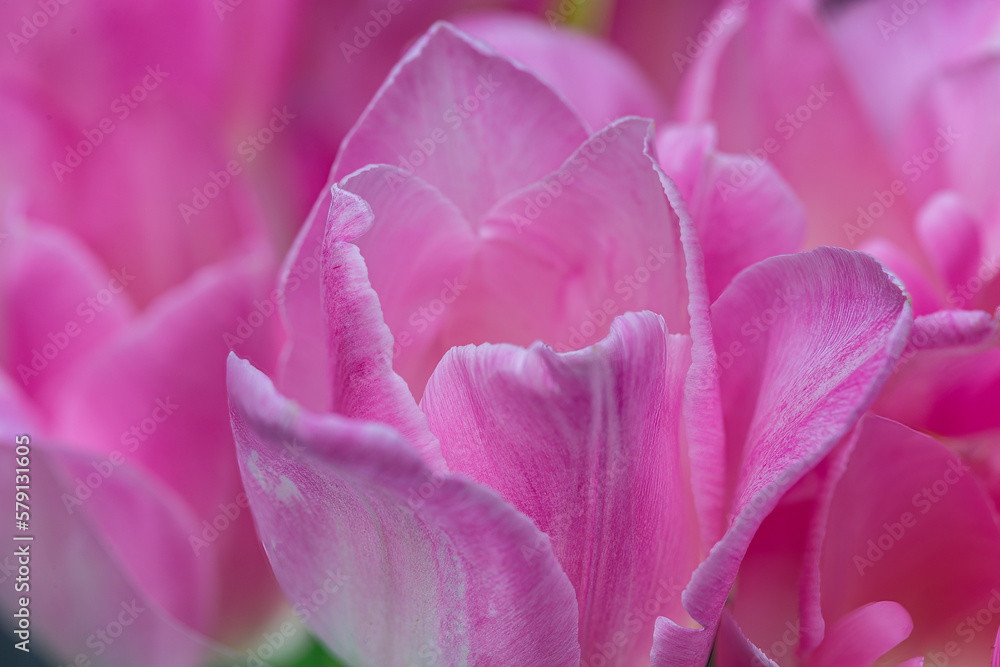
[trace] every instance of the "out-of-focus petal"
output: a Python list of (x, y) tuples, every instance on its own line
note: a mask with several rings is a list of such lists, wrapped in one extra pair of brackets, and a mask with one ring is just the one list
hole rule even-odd
[(685, 608), (704, 629), (682, 628), (668, 619), (658, 621), (653, 653), (663, 657), (654, 666), (688, 664), (686, 660), (706, 660), (722, 608), (753, 534), (784, 492), (822, 459), (855, 424), (891, 372), (909, 334), (913, 316), (903, 294), (878, 263), (863, 254), (838, 249), (822, 248), (811, 252), (769, 259), (740, 274), (712, 307), (713, 327), (719, 360), (726, 433), (729, 501), (732, 519), (724, 536), (696, 571), (684, 595)]
[(895, 374), (887, 384), (875, 405), (876, 413), (906, 424), (912, 428), (952, 437), (962, 436), (1000, 428), (1000, 412), (994, 409), (1000, 390), (1000, 348), (997, 347), (997, 318), (981, 312), (943, 311), (935, 316), (918, 318), (919, 324)]
[(923, 2), (904, 4), (896, 0), (876, 0), (865, 2), (827, 3), (834, 7), (823, 13), (824, 22), (840, 61), (847, 71), (867, 114), (887, 144), (896, 140), (923, 85), (940, 71), (983, 51), (991, 32), (995, 32), (1000, 14), (1000, 6), (990, 0), (967, 0), (963, 2), (943, 3)]
[(137, 267), (119, 266), (110, 273), (74, 239), (58, 230), (28, 223), (16, 223), (7, 227), (7, 236), (0, 245), (0, 305), (3, 309), (3, 324), (0, 328), (5, 368), (12, 378), (17, 378), (22, 390), (47, 413), (55, 408), (51, 401), (75, 366), (120, 331), (132, 317), (134, 311), (129, 291), (133, 284)]
[(660, 88), (669, 103), (674, 103), (683, 74), (701, 54), (699, 43), (716, 35), (726, 24), (717, 25), (713, 19), (713, 14), (720, 3), (709, 0), (702, 2), (691, 2), (683, 0), (616, 0), (608, 17), (610, 38), (631, 56)]
[(110, 268), (125, 266), (136, 276), (129, 290), (136, 304), (146, 305), (165, 290), (182, 282), (202, 267), (265, 243), (265, 229), (255, 196), (247, 181), (248, 155), (235, 151), (231, 156), (194, 121), (149, 102), (132, 109), (122, 104), (128, 116), (112, 113), (90, 126), (47, 100), (0, 83), (0, 107), (14, 108), (14, 118), (26, 122), (21, 128), (6, 124), (0, 131), (0, 148), (16, 169), (0, 169), (0, 196), (17, 204), (29, 218), (69, 230)]
[(220, 576), (223, 600), (222, 627), (214, 630), (219, 637), (261, 621), (272, 610), (278, 593), (256, 538), (243, 493), (226, 413), (225, 356), (232, 346), (265, 367), (273, 367), (276, 347), (274, 305), (268, 294), (273, 270), (270, 261), (257, 255), (206, 270), (181, 287), (161, 298), (128, 328), (75, 370), (72, 376), (61, 384), (51, 434), (73, 447), (108, 459), (118, 455), (130, 465), (140, 465), (182, 495), (202, 522), (227, 524), (217, 535), (201, 526), (186, 547), (202, 560), (215, 555), (228, 566)]
[(861, 244), (858, 249), (876, 258), (901, 281), (912, 302), (915, 316), (929, 315), (939, 310), (942, 306), (942, 297), (936, 283), (929, 279), (926, 273), (909, 254), (894, 243), (881, 238), (875, 238)]
[(994, 617), (1000, 608), (1000, 535), (995, 512), (968, 465), (936, 440), (891, 421), (870, 415), (861, 423), (861, 432), (841, 475), (833, 476), (822, 500), (827, 509), (817, 514), (820, 524), (813, 534), (810, 563), (806, 570), (806, 584), (822, 592), (803, 612), (821, 620), (804, 626), (808, 646), (823, 638), (823, 619), (827, 627), (827, 639), (833, 631), (830, 627), (864, 604), (890, 599), (902, 605), (912, 618), (913, 633), (884, 659), (890, 665), (907, 657), (945, 652), (952, 658), (960, 654), (959, 664), (984, 664), (992, 654), (992, 633), (975, 629), (975, 616), (980, 609), (991, 609)]
[[(707, 52), (691, 65), (678, 111), (679, 121), (714, 122), (719, 132), (719, 149), (733, 154), (753, 151), (766, 157), (803, 201), (809, 216), (808, 247), (824, 244), (853, 247), (867, 234), (879, 233), (909, 250), (914, 245), (908, 226), (914, 212), (907, 198), (890, 191), (896, 175), (852, 90), (852, 84), (843, 73), (829, 40), (808, 2), (784, 0), (755, 1), (746, 8), (727, 7), (738, 16), (705, 47)], [(892, 199), (888, 206), (875, 201), (876, 193), (886, 190)], [(858, 208), (868, 209), (873, 201), (878, 216), (863, 218)]]
[(983, 240), (986, 254), (1000, 253), (1000, 196), (991, 175), (1000, 167), (1000, 120), (990, 110), (1000, 105), (1000, 54), (995, 53), (947, 70), (926, 86), (902, 141), (899, 159), (905, 160), (904, 169), (910, 176), (915, 192), (927, 199), (941, 189), (954, 190), (960, 194), (972, 213), (987, 223)]
[(649, 654), (656, 616), (686, 617), (678, 594), (700, 559), (699, 533), (685, 461), (681, 419), (684, 384), (690, 362), (690, 337), (665, 334), (662, 319), (648, 312), (617, 318), (608, 337), (590, 348), (561, 355), (538, 343), (528, 350), (511, 346), (458, 347), (446, 356), (432, 377), (421, 404), (450, 468), (496, 491), (525, 514), (552, 540), (552, 550), (575, 588), (580, 612), (580, 640), (584, 664), (613, 658), (618, 665), (640, 664)]
[(800, 249), (806, 230), (806, 212), (795, 194), (767, 162), (748, 155), (740, 156), (715, 151), (716, 138), (714, 129), (707, 125), (672, 125), (663, 129), (657, 137), (657, 153), (663, 170), (678, 186), (696, 225), (705, 257), (709, 295), (713, 302), (737, 273), (755, 263), (771, 256), (795, 252)]
[[(28, 532), (6, 533), (7, 539), (29, 535), (34, 539), (12, 544), (30, 549), (31, 586), (30, 595), (31, 638), (66, 664), (84, 659), (113, 667), (132, 667), (139, 664), (161, 667), (193, 667), (208, 658), (232, 660), (236, 657), (203, 637), (211, 625), (217, 601), (212, 560), (195, 557), (188, 545), (188, 535), (198, 530), (197, 521), (180, 500), (146, 474), (127, 466), (104, 478), (97, 468), (108, 461), (57, 451), (50, 440), (34, 437), (30, 441), (31, 515)], [(13, 481), (15, 472), (14, 434), (21, 435), (28, 431), (8, 422), (0, 425), (4, 443), (0, 468)], [(14, 614), (20, 605), (11, 580), (3, 586), (2, 603), (6, 614)], [(80, 486), (91, 492), (80, 505), (67, 502)], [(16, 572), (17, 555), (8, 555), (3, 563), (4, 572)], [(14, 487), (11, 483), (2, 492), (5, 503), (14, 506)], [(96, 490), (86, 486), (88, 477), (97, 477)]]
[[(982, 246), (980, 223), (973, 217), (957, 193), (945, 191), (936, 195), (922, 207), (916, 220), (916, 230), (922, 247), (947, 290), (953, 290), (962, 285), (975, 275), (981, 262)], [(955, 305), (950, 298), (948, 305)]]
[[(255, 519), (277, 577), (289, 598), (307, 613), (311, 628), (348, 664), (395, 665), (421, 655), (439, 665), (500, 664), (577, 667), (580, 661), (575, 593), (537, 528), (493, 493), (461, 477), (437, 474), (423, 463), (413, 447), (389, 426), (331, 415), (315, 416), (277, 394), (267, 377), (232, 355), (229, 362), (231, 413), (242, 468)], [(304, 449), (298, 457), (283, 456), (282, 441), (294, 441)], [(543, 552), (528, 560), (525, 549), (540, 547)]]
[(455, 22), (458, 27), (489, 45), (505, 56), (525, 65), (565, 97), (592, 128), (603, 127), (620, 117), (633, 115), (659, 119), (664, 116), (664, 106), (657, 91), (638, 67), (614, 47), (596, 38), (574, 30), (556, 29), (542, 21), (523, 15), (490, 13), (461, 16)]
[(907, 638), (913, 630), (913, 622), (903, 605), (890, 601), (881, 601), (866, 604), (848, 613), (828, 628), (826, 636), (821, 644), (809, 654), (808, 664), (812, 667), (868, 667)]

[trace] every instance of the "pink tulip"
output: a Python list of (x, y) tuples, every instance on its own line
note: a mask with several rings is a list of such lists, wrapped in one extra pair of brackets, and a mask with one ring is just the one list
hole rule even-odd
[(919, 209), (938, 190), (955, 189), (968, 201), (974, 214), (993, 221), (998, 213), (995, 191), (985, 177), (998, 154), (990, 142), (998, 135), (995, 117), (985, 112), (997, 97), (996, 59), (987, 42), (1000, 19), (995, 2), (909, 3), (901, 18), (898, 2), (843, 3), (821, 11), (821, 3), (769, 0), (746, 7), (724, 2), (719, 11), (732, 11), (737, 19), (725, 23), (725, 30), (712, 40), (687, 71), (678, 111), (679, 120), (716, 123), (722, 149), (736, 153), (763, 152), (804, 201), (810, 214), (809, 246), (824, 243), (855, 247), (877, 235), (887, 238), (919, 258), (911, 223)]
[(933, 439), (883, 418), (869, 416), (811, 481), (788, 495), (785, 504), (766, 519), (743, 563), (730, 617), (720, 635), (720, 666), (747, 664), (739, 655), (760, 654), (760, 664), (801, 665), (895, 665), (899, 664), (982, 665), (993, 652), (994, 627), (1000, 619), (1000, 541), (995, 510), (968, 463)]
[[(272, 265), (265, 255), (250, 255), (205, 268), (139, 313), (130, 292), (143, 266), (106, 267), (67, 233), (38, 224), (13, 221), (0, 247), (0, 292), (3, 304), (4, 371), (0, 374), (0, 429), (5, 477), (14, 480), (16, 437), (29, 436), (32, 555), (31, 609), (36, 641), (67, 662), (81, 655), (108, 665), (195, 665), (209, 652), (225, 652), (209, 640), (240, 641), (270, 614), (277, 600), (271, 577), (255, 536), (231, 448), (231, 437), (225, 418), (221, 358), (235, 345), (267, 367), (273, 363), (274, 318), (257, 320), (260, 304), (267, 302)], [(91, 634), (114, 623), (134, 627), (112, 642), (92, 639)], [(18, 607), (13, 585), (3, 587), (3, 606), (10, 612)], [(14, 505), (14, 486), (7, 484), (3, 493)], [(241, 330), (248, 320), (259, 326)]]
[[(20, 2), (3, 5), (4, 24), (14, 27), (0, 66), (0, 142), (6, 159), (0, 171), (0, 425), (4, 477), (13, 481), (15, 436), (30, 436), (34, 549), (31, 606), (36, 640), (59, 660), (78, 665), (78, 656), (106, 665), (198, 665), (208, 656), (232, 656), (221, 643), (239, 644), (274, 612), (279, 595), (255, 535), (232, 450), (232, 436), (225, 416), (224, 356), (235, 347), (269, 367), (274, 363), (274, 304), (269, 299), (274, 266), (260, 205), (248, 178), (252, 165), (219, 133), (258, 130), (272, 112), (277, 60), (288, 38), (286, 10), (246, 6), (222, 21), (210, 2), (134, 6), (108, 1), (88, 4)], [(255, 28), (267, 36), (251, 54), (240, 54), (240, 44)], [(91, 635), (116, 623), (129, 629), (111, 643)], [(14, 587), (3, 585), (5, 614), (18, 608)], [(230, 77), (233, 66), (246, 67), (259, 58), (252, 78)], [(237, 173), (226, 172), (231, 160), (239, 160)], [(0, 559), (5, 582), (11, 564)]]
[[(997, 91), (990, 40), (999, 19), (995, 4), (974, 2), (949, 5), (879, 2), (820, 6), (775, 0), (736, 10), (738, 16), (693, 65), (683, 88), (680, 118), (715, 123), (722, 148), (745, 152), (745, 165), (773, 164), (807, 205), (810, 233), (806, 244), (831, 243), (862, 249), (876, 256), (904, 282), (918, 318), (893, 376), (875, 404), (875, 411), (914, 429), (939, 435), (959, 456), (970, 487), (984, 486), (990, 497), (958, 494), (906, 533), (908, 542), (862, 580), (851, 569), (851, 559), (895, 523), (916, 489), (935, 480), (915, 464), (902, 470), (884, 458), (851, 483), (838, 486), (839, 499), (865, 484), (872, 492), (853, 495), (861, 509), (834, 526), (828, 499), (815, 500), (815, 489), (800, 488), (765, 522), (743, 564), (731, 619), (722, 625), (718, 664), (920, 664), (983, 664), (989, 654), (993, 626), (968, 638), (955, 630), (961, 614), (976, 614), (999, 582), (993, 556), (977, 559), (996, 548), (994, 522), (1000, 491), (996, 409), (1000, 381), (996, 311), (1000, 303), (995, 264), (1000, 220), (993, 187), (982, 179), (995, 158), (996, 120), (982, 112)], [(847, 458), (875, 461), (894, 442), (931, 451), (942, 446), (899, 425), (869, 420)], [(821, 577), (811, 560), (818, 550), (797, 536), (828, 534), (827, 544), (851, 544), (851, 549), (829, 550)], [(941, 582), (932, 589), (912, 586), (915, 580)], [(890, 507), (889, 514), (871, 514), (870, 507)], [(958, 546), (965, 539), (976, 540), (974, 549)], [(962, 552), (961, 565), (950, 563), (954, 552)], [(950, 545), (946, 553), (934, 547), (938, 542)]]
[[(687, 210), (678, 191), (709, 192), (728, 156), (713, 152), (710, 133), (665, 136), (681, 187), (660, 172), (649, 122), (626, 117), (593, 134), (554, 91), (523, 69), (447, 25), (437, 25), (405, 55), (344, 141), (330, 180), (286, 260), (282, 281), (287, 343), (274, 381), (235, 355), (229, 359), (230, 412), (244, 479), (261, 538), (280, 584), (313, 631), (347, 664), (401, 664), (417, 655), (435, 664), (620, 665), (705, 665), (743, 555), (762, 520), (784, 494), (851, 431), (894, 366), (910, 332), (911, 312), (902, 291), (874, 260), (855, 252), (827, 249), (761, 261), (724, 282), (767, 251), (702, 258), (695, 225), (709, 235), (740, 225), (732, 203), (707, 200)], [(801, 208), (773, 172), (754, 179), (755, 215), (801, 223)], [(794, 230), (774, 239), (777, 249), (796, 243)], [(723, 292), (709, 309), (709, 284)]]

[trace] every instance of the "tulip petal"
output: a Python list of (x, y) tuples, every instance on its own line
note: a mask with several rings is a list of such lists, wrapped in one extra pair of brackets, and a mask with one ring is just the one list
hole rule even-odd
[[(336, 415), (313, 415), (277, 394), (267, 377), (233, 355), (229, 361), (231, 414), (242, 469), (257, 525), (278, 579), (290, 599), (308, 614), (309, 624), (341, 660), (357, 665), (399, 665), (416, 656), (428, 656), (436, 665), (501, 664), (577, 667), (581, 659), (576, 637), (577, 612), (574, 591), (553, 556), (546, 552), (528, 561), (524, 549), (548, 547), (548, 540), (525, 518), (491, 492), (460, 477), (437, 474), (423, 463), (412, 444), (384, 424), (356, 421)], [(299, 456), (283, 456), (282, 441), (296, 441), (303, 449)]]
[(780, 667), (772, 660), (746, 637), (733, 617), (729, 612), (725, 611), (722, 616), (718, 635), (713, 653), (713, 665), (720, 667)]
[(370, 230), (374, 222), (372, 210), (361, 197), (333, 186), (330, 219), (324, 241), (322, 282), (331, 382), (331, 411), (355, 419), (379, 422), (397, 429), (406, 440), (416, 446), (428, 464), (437, 471), (444, 468), (438, 441), (428, 429), (425, 418), (403, 379), (392, 370), (393, 336), (383, 319), (379, 299), (369, 281), (366, 265), (358, 247), (351, 242)]
[(842, 68), (811, 2), (766, 0), (739, 9), (736, 3), (724, 3), (737, 18), (723, 25), (723, 30), (705, 48), (706, 52), (691, 65), (678, 108), (678, 120), (689, 122), (714, 122), (719, 132), (719, 149), (730, 153), (763, 152), (802, 200), (807, 210), (810, 224), (806, 241), (807, 248), (823, 244), (853, 247), (874, 230), (910, 251), (915, 245), (908, 228), (914, 212), (906, 199), (889, 193), (895, 202), (864, 227), (855, 224), (859, 217), (858, 206), (868, 207), (876, 191), (888, 190), (896, 176)]
[(462, 16), (456, 20), (456, 25), (512, 60), (522, 63), (565, 97), (591, 127), (603, 127), (621, 117), (633, 115), (659, 119), (664, 115), (664, 106), (657, 92), (633, 62), (608, 43), (576, 30), (556, 29), (540, 20), (517, 14), (486, 13)]
[[(171, 114), (150, 101), (132, 112), (119, 100), (114, 101), (130, 114), (127, 120), (113, 123), (111, 132), (88, 125), (83, 127), (63, 109), (15, 89), (1, 104), (6, 114), (13, 105), (14, 119), (26, 123), (31, 138), (25, 141), (19, 128), (6, 133), (0, 129), (0, 150), (21, 167), (4, 176), (4, 191), (21, 200), (28, 216), (70, 231), (110, 268), (126, 267), (135, 276), (128, 290), (135, 303), (145, 305), (204, 266), (233, 256), (233, 248), (264, 247), (265, 228), (241, 161), (229, 161), (236, 167), (227, 167), (226, 150), (206, 140), (204, 130), (182, 114)], [(101, 137), (91, 153), (81, 158), (72, 147), (93, 145), (84, 134)], [(107, 100), (102, 110), (94, 112), (94, 118), (107, 111)], [(72, 150), (76, 161), (65, 156)]]
[[(981, 259), (980, 223), (967, 209), (959, 194), (952, 192), (945, 192), (935, 195), (920, 211), (916, 221), (917, 231), (922, 246), (947, 289), (952, 290), (964, 284), (975, 274)], [(955, 305), (950, 298), (948, 305)]]
[(894, 375), (881, 393), (875, 407), (879, 414), (904, 423), (913, 428), (953, 438), (1000, 428), (1000, 412), (994, 409), (996, 398), (1000, 393), (1000, 349), (997, 344), (1000, 327), (995, 316), (976, 311), (942, 311), (933, 315), (919, 318), (910, 343)]
[[(997, 172), (1000, 149), (1000, 122), (990, 110), (1000, 104), (1000, 55), (993, 53), (947, 70), (927, 86), (904, 136), (900, 158), (918, 166), (920, 178), (913, 183), (914, 190), (927, 199), (939, 190), (956, 190), (974, 215), (985, 221), (997, 220), (1000, 215), (1000, 197), (990, 174)], [(1000, 253), (1000, 226), (990, 225), (983, 241), (987, 254)], [(920, 160), (925, 152), (929, 158)]]
[(680, 665), (680, 655), (693, 656), (695, 660), (707, 660), (712, 637), (741, 560), (758, 526), (785, 491), (822, 459), (853, 426), (887, 378), (908, 338), (913, 315), (902, 292), (876, 261), (862, 254), (839, 249), (821, 248), (810, 252), (769, 259), (741, 273), (712, 307), (712, 321), (721, 370), (721, 384), (726, 430), (731, 521), (727, 532), (696, 571), (684, 595), (685, 608), (705, 629), (692, 631), (668, 620), (658, 623), (656, 639), (663, 661), (653, 665)]
[(749, 156), (737, 156), (719, 152), (715, 149), (716, 133), (709, 125), (673, 125), (663, 129), (657, 137), (657, 152), (664, 171), (678, 186), (696, 226), (704, 253), (710, 300), (714, 301), (737, 273), (755, 263), (771, 256), (795, 252), (800, 249), (806, 230), (806, 212), (795, 194), (769, 164)]
[[(587, 138), (584, 126), (564, 100), (538, 79), (445, 23), (438, 23), (412, 47), (391, 74), (345, 140), (331, 174), (337, 180), (369, 164), (382, 163), (401, 167), (416, 174), (446, 195), (471, 220), (475, 220), (497, 199), (536, 180), (559, 167), (563, 160)], [(414, 100), (419, 100), (420, 113), (414, 113)]]
[(921, 316), (931, 314), (943, 307), (939, 289), (928, 279), (926, 271), (914, 260), (913, 256), (891, 242), (881, 238), (875, 238), (861, 244), (858, 250), (874, 257), (896, 276), (900, 279), (911, 299), (915, 316)]
[(130, 327), (76, 369), (61, 387), (51, 433), (73, 447), (105, 457), (119, 456), (130, 465), (141, 465), (183, 496), (198, 518), (211, 525), (220, 515), (228, 526), (217, 538), (205, 540), (203, 527), (187, 547), (203, 559), (215, 553), (228, 566), (221, 579), (225, 627), (218, 628), (216, 636), (223, 637), (232, 629), (243, 629), (262, 620), (271, 612), (279, 592), (272, 581), (242, 496), (243, 492), (225, 411), (226, 399), (223, 360), (231, 344), (264, 366), (273, 367), (275, 342), (273, 304), (266, 317), (259, 304), (266, 302), (273, 268), (269, 259), (253, 256), (205, 270), (146, 310)]
[(123, 328), (134, 312), (128, 290), (137, 268), (124, 266), (109, 275), (92, 255), (71, 237), (58, 230), (35, 225), (20, 224), (14, 227), (0, 249), (0, 280), (3, 290), (0, 300), (4, 308), (3, 331), (5, 367), (12, 377), (19, 378), (21, 388), (47, 412), (53, 409), (52, 395), (57, 392), (74, 366)]
[(967, 57), (986, 49), (986, 42), (1000, 15), (1000, 7), (990, 0), (969, 0), (959, 3), (935, 3), (903, 4), (895, 0), (875, 0), (867, 2), (837, 3), (842, 6), (826, 13), (826, 26), (840, 61), (848, 72), (868, 115), (888, 142), (896, 140), (921, 89), (929, 77)]
[[(869, 416), (862, 421), (859, 438), (841, 474), (831, 478), (829, 490), (820, 498), (827, 509), (820, 511), (806, 570), (806, 585), (822, 592), (811, 613), (836, 625), (863, 604), (890, 599), (902, 605), (912, 618), (913, 633), (886, 657), (887, 662), (948, 650), (949, 642), (959, 648), (962, 664), (985, 664), (992, 653), (992, 633), (978, 632), (963, 619), (983, 609), (1000, 604), (1000, 536), (994, 510), (968, 465), (938, 441), (884, 418)], [(953, 555), (963, 554), (958, 562)]]
[[(650, 121), (631, 118), (619, 120), (595, 135), (568, 158), (561, 169), (499, 203), (487, 215), (481, 232), (489, 241), (478, 256), (478, 267), (465, 302), (504, 299), (499, 309), (481, 316), (489, 319), (478, 326), (486, 330), (465, 342), (496, 341), (487, 332), (505, 331), (501, 340), (527, 346), (539, 338), (561, 351), (580, 348), (604, 338), (616, 313), (648, 309), (663, 315), (671, 332), (684, 333), (690, 331), (685, 257), (681, 242), (681, 226), (653, 163), (652, 128)], [(505, 288), (498, 295), (497, 284)]]
[(551, 539), (553, 552), (575, 588), (580, 611), (580, 639), (584, 662), (608, 657), (606, 646), (616, 646), (615, 664), (639, 664), (649, 653), (656, 615), (686, 618), (677, 594), (701, 557), (698, 528), (682, 447), (681, 415), (684, 384), (690, 362), (690, 337), (665, 334), (661, 318), (648, 312), (617, 317), (608, 337), (593, 347), (561, 355), (538, 343), (527, 350), (507, 345), (456, 348), (445, 357), (432, 377), (421, 405), (451, 468), (492, 489), (524, 513)]
[(326, 325), (324, 316), (322, 278), (323, 241), (330, 216), (332, 197), (330, 187), (325, 187), (314, 204), (283, 262), (278, 279), (278, 305), (286, 338), (279, 360), (276, 373), (278, 386), (283, 393), (308, 408), (317, 411), (329, 411), (332, 387), (328, 359)]
[[(617, 0), (608, 14), (608, 31), (610, 38), (640, 64), (665, 95), (668, 102), (673, 104), (683, 74), (694, 58), (700, 58), (700, 43), (707, 36), (714, 36), (718, 29), (712, 20), (718, 2), (688, 2), (684, 0)], [(731, 21), (728, 15), (723, 27)]]
[(354, 241), (364, 259), (370, 283), (377, 294), (384, 320), (394, 337), (391, 355), (393, 370), (407, 382), (414, 396), (419, 397), (437, 362), (451, 346), (448, 325), (456, 308), (461, 308), (466, 288), (463, 277), (478, 245), (472, 227), (450, 201), (415, 175), (408, 176), (398, 168), (384, 165), (365, 168), (344, 179), (340, 187), (361, 197), (372, 209), (373, 225)]
[[(211, 560), (195, 557), (188, 545), (188, 536), (197, 530), (197, 522), (180, 500), (152, 478), (126, 465), (104, 479), (93, 465), (108, 462), (57, 450), (49, 440), (33, 436), (30, 443), (31, 515), (29, 532), (5, 535), (6, 539), (31, 535), (32, 541), (12, 543), (30, 548), (32, 640), (31, 649), (40, 648), (68, 664), (86, 664), (85, 660), (113, 667), (132, 667), (138, 664), (160, 667), (194, 667), (209, 658), (232, 661), (237, 656), (203, 638), (215, 611), (216, 592)], [(15, 422), (0, 423), (2, 440), (0, 472), (13, 481), (15, 470), (14, 435), (27, 432)], [(4, 585), (0, 599), (6, 613), (13, 614), (19, 605), (13, 585)], [(2, 494), (4, 503), (14, 506), (14, 486), (5, 484)], [(92, 495), (74, 502), (75, 487), (85, 487)], [(2, 563), (5, 572), (15, 568), (16, 556), (8, 555)], [(96, 491), (84, 486), (87, 475), (97, 475)]]
[(824, 640), (809, 656), (808, 665), (818, 667), (869, 667), (882, 656), (905, 640), (913, 631), (913, 622), (905, 608), (896, 602), (883, 601), (866, 604), (850, 612), (830, 627)]

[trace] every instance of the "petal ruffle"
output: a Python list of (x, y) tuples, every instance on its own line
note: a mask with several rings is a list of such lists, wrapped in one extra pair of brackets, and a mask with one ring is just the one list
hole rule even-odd
[(561, 355), (538, 343), (528, 350), (507, 345), (456, 348), (445, 357), (431, 379), (421, 405), (450, 467), (493, 489), (530, 518), (552, 541), (552, 550), (575, 588), (580, 612), (580, 641), (585, 664), (614, 657), (614, 664), (637, 665), (648, 659), (656, 616), (686, 619), (678, 593), (700, 559), (699, 533), (686, 466), (681, 419), (684, 385), (690, 363), (690, 337), (666, 334), (661, 318), (647, 312), (617, 318), (608, 337), (590, 348)]

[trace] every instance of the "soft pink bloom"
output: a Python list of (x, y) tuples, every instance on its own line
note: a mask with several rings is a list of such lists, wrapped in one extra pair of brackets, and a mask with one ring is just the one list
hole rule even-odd
[[(266, 367), (273, 363), (274, 317), (243, 333), (238, 327), (267, 297), (274, 264), (264, 255), (249, 255), (208, 267), (139, 311), (129, 291), (143, 267), (107, 267), (65, 232), (39, 224), (13, 221), (0, 247), (0, 300), (3, 304), (3, 369), (0, 375), (0, 432), (4, 441), (3, 474), (13, 481), (15, 436), (30, 435), (33, 582), (31, 600), (36, 639), (64, 661), (93, 651), (86, 638), (118, 617), (122, 604), (143, 608), (135, 630), (123, 634), (101, 659), (107, 665), (194, 665), (211, 650), (209, 638), (238, 642), (273, 611), (276, 591), (246, 507), (226, 418), (223, 358), (232, 343)], [(16, 609), (14, 586), (2, 588), (6, 609)], [(5, 485), (3, 493), (13, 507), (13, 485)]]
[[(37, 29), (30, 17), (42, 10), (36, 1), (6, 2), (0, 13), (4, 25), (14, 28), (7, 36), (33, 35), (23, 43), (7, 44), (0, 60), (0, 146), (6, 159), (0, 169), (0, 199), (5, 210), (69, 230), (110, 267), (140, 267), (130, 293), (141, 307), (209, 263), (231, 258), (266, 241), (263, 206), (253, 192), (251, 177), (259, 162), (239, 151), (240, 142), (267, 125), (277, 102), (283, 54), (291, 39), (290, 24), (295, 3), (245, 3), (221, 21), (214, 4), (194, 1), (145, 3), (142, 7), (117, 0), (88, 3), (56, 3), (58, 12)], [(240, 175), (232, 177), (225, 168), (234, 160)]]
[[(783, 495), (851, 431), (890, 373), (909, 336), (912, 312), (901, 290), (876, 261), (860, 253), (829, 249), (753, 262), (799, 243), (802, 210), (774, 172), (760, 174), (741, 198), (723, 202), (710, 194), (729, 156), (716, 152), (708, 129), (667, 131), (660, 139), (677, 185), (659, 170), (650, 122), (627, 117), (593, 133), (557, 93), (525, 70), (445, 24), (437, 25), (405, 55), (345, 140), (325, 191), (286, 259), (283, 281), (287, 344), (274, 380), (232, 355), (229, 364), (231, 415), (243, 473), (257, 525), (279, 582), (318, 635), (348, 664), (398, 664), (417, 654), (443, 664), (593, 665), (610, 653), (618, 665), (705, 665), (740, 562), (759, 524)], [(788, 223), (769, 243), (703, 255), (696, 235), (719, 236), (748, 224), (736, 215), (738, 205), (763, 223), (773, 216)], [(327, 603), (312, 601), (322, 588), (330, 592)]]
[[(44, 3), (58, 12), (46, 19), (38, 2), (5, 3), (0, 13), (8, 33), (0, 66), (0, 149), (0, 428), (4, 477), (14, 480), (14, 435), (32, 438), (33, 566), (40, 575), (33, 583), (31, 602), (36, 639), (66, 664), (94, 650), (87, 637), (119, 616), (123, 604), (142, 609), (130, 630), (99, 657), (103, 665), (198, 665), (208, 655), (227, 656), (220, 643), (240, 643), (272, 614), (280, 599), (244, 501), (225, 409), (224, 356), (233, 347), (269, 368), (276, 357), (274, 304), (269, 300), (275, 266), (262, 209), (249, 180), (250, 165), (237, 150), (241, 132), (258, 131), (272, 113), (280, 53), (288, 39), (289, 5), (271, 8), (248, 3), (222, 21), (210, 2), (132, 4), (108, 0), (94, 3)], [(243, 173), (219, 181), (228, 160), (240, 159)], [(214, 182), (214, 195), (198, 208), (192, 199)], [(15, 609), (14, 586), (3, 586), (3, 607)], [(245, 52), (248, 36), (256, 32), (255, 49)], [(12, 486), (3, 489), (13, 507)]]
[[(968, 464), (936, 440), (879, 417), (869, 416), (818, 471), (792, 491), (763, 524), (743, 562), (729, 626), (724, 625), (720, 645), (745, 646), (766, 656), (762, 664), (801, 665), (895, 665), (923, 659), (929, 664), (984, 665), (993, 648), (994, 625), (1000, 610), (1000, 537), (995, 510)], [(736, 652), (724, 648), (719, 665), (741, 665)]]
[[(998, 89), (995, 52), (998, 18), (996, 3), (845, 3), (841, 5), (775, 0), (732, 9), (738, 16), (691, 67), (678, 109), (681, 120), (714, 123), (723, 149), (746, 152), (744, 165), (756, 170), (762, 157), (775, 167), (807, 205), (810, 232), (806, 244), (829, 243), (859, 248), (876, 256), (903, 282), (918, 317), (905, 350), (874, 411), (941, 439), (941, 444), (894, 424), (870, 419), (835, 465), (847, 466), (847, 478), (823, 496), (807, 485), (792, 493), (765, 522), (743, 564), (732, 623), (723, 624), (719, 664), (743, 664), (761, 649), (778, 664), (868, 664), (886, 653), (878, 664), (893, 664), (923, 656), (933, 664), (983, 664), (990, 653), (993, 625), (965, 637), (957, 623), (985, 606), (1000, 579), (996, 566), (996, 504), (1000, 497), (1000, 423), (995, 405), (1000, 398), (1000, 354), (995, 310), (1000, 306), (999, 223), (996, 189), (983, 175), (995, 172), (997, 120), (987, 112)], [(947, 459), (963, 466), (962, 488), (978, 490), (949, 495), (949, 502), (934, 506), (926, 518), (910, 504), (915, 492), (937, 480), (911, 453), (902, 467), (881, 453), (901, 447), (946, 455), (942, 442), (952, 450)], [(883, 563), (859, 573), (856, 561), (908, 508), (919, 518)], [(837, 513), (838, 503), (865, 507), (846, 518)], [(934, 587), (914, 586), (916, 580), (933, 580)], [(952, 639), (961, 650), (943, 654)], [(862, 637), (857, 626), (877, 630)]]
[(999, 213), (995, 191), (985, 175), (995, 170), (997, 118), (987, 110), (996, 105), (998, 59), (989, 39), (997, 34), (1000, 11), (992, 1), (917, 4), (917, 12), (903, 14), (903, 26), (888, 32), (880, 24), (890, 22), (898, 4), (889, 0), (820, 8), (821, 3), (795, 0), (766, 0), (743, 8), (724, 2), (719, 8), (736, 16), (689, 67), (677, 111), (678, 120), (716, 123), (722, 149), (739, 153), (752, 151), (769, 159), (807, 205), (810, 217), (809, 245), (824, 243), (852, 247), (877, 235), (888, 238), (908, 252), (916, 251), (912, 223), (918, 211), (937, 190), (955, 189), (966, 199), (974, 215), (993, 221)]

